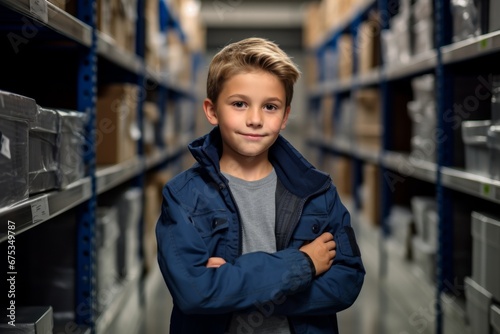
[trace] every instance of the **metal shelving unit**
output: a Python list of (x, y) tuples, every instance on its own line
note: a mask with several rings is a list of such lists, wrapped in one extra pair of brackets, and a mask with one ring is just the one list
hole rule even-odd
[[(138, 0), (136, 53), (122, 51), (111, 39), (96, 29), (95, 0), (78, 1), (77, 18), (46, 1), (14, 0), (0, 0), (3, 31), (23, 33), (24, 25), (28, 24), (36, 29), (36, 33), (31, 36), (28, 42), (42, 50), (63, 50), (70, 58), (64, 60), (69, 63), (75, 80), (68, 81), (67, 87), (71, 87), (70, 108), (86, 113), (88, 117), (85, 129), (86, 148), (84, 158), (88, 176), (71, 184), (62, 190), (39, 194), (0, 210), (0, 243), (7, 241), (7, 221), (14, 221), (16, 225), (16, 236), (29, 229), (33, 229), (70, 210), (75, 210), (76, 224), (75, 305), (75, 321), (82, 333), (109, 333), (117, 318), (122, 319), (121, 312), (129, 304), (144, 300), (140, 297), (144, 280), (142, 268), (125, 279), (118, 288), (112, 302), (99, 315), (96, 310), (97, 296), (95, 278), (96, 254), (95, 233), (97, 198), (109, 191), (129, 182), (136, 186), (143, 187), (146, 173), (169, 164), (177, 164), (187, 149), (188, 140), (183, 141), (174, 146), (163, 147), (153, 156), (145, 156), (142, 139), (138, 141), (138, 157), (120, 164), (109, 166), (96, 166), (96, 145), (94, 137), (96, 125), (97, 76), (104, 71), (111, 73), (112, 79), (137, 84), (141, 87), (148, 85), (147, 89), (156, 91), (159, 109), (164, 111), (166, 102), (170, 100), (180, 101), (185, 100), (192, 102), (199, 98), (190, 85), (180, 85), (171, 77), (159, 75), (147, 67), (144, 58), (145, 45), (144, 12), (144, 0)], [(184, 38), (179, 22), (169, 12), (168, 29), (174, 29)], [(138, 99), (138, 127), (143, 128), (142, 103), (146, 100)], [(22, 85), (36, 84), (25, 80)], [(143, 316), (137, 316), (138, 325)], [(24, 66), (14, 63), (8, 66)], [(37, 96), (25, 95), (37, 100)], [(37, 94), (44, 90), (36, 89)]]
[[(395, 200), (394, 190), (384, 179), (385, 174), (395, 172), (405, 178), (411, 178), (428, 190), (434, 188), (438, 211), (438, 248), (436, 256), (436, 282), (422, 284), (420, 279), (409, 273), (402, 261), (396, 261), (385, 246), (379, 249), (381, 266), (386, 269), (391, 268), (406, 278), (405, 287), (416, 289), (410, 298), (403, 292), (390, 298), (410, 299), (415, 306), (431, 300), (435, 303), (434, 317), (425, 332), (444, 333), (446, 324), (455, 330), (454, 320), (445, 319), (445, 313), (457, 318), (464, 317), (463, 291), (457, 296), (445, 298), (447, 294), (456, 292), (449, 282), (454, 282), (455, 275), (453, 266), (454, 216), (458, 204), (454, 203), (455, 198), (464, 196), (487, 206), (500, 204), (500, 181), (466, 172), (460, 165), (460, 157), (454, 157), (457, 147), (457, 129), (447, 117), (455, 105), (454, 78), (463, 73), (469, 74), (483, 59), (494, 62), (492, 55), (500, 54), (500, 31), (487, 33), (452, 44), (452, 33), (451, 0), (434, 0), (434, 24), (435, 48), (413, 56), (404, 64), (385, 64), (363, 76), (357, 74), (355, 64), (352, 78), (347, 80), (324, 80), (323, 58), (325, 49), (337, 47), (336, 37), (345, 32), (356, 34), (357, 26), (368, 10), (374, 6), (382, 13), (380, 27), (387, 30), (390, 25), (390, 14), (394, 14), (394, 3), (387, 0), (378, 0), (365, 3), (347, 18), (335, 26), (321, 43), (307, 53), (317, 56), (319, 67), (319, 81), (308, 93), (313, 111), (318, 112), (323, 97), (333, 97), (336, 104), (332, 112), (338, 113), (339, 100), (350, 97), (351, 93), (362, 87), (379, 87), (381, 92), (383, 129), (394, 129), (394, 114), (404, 112), (391, 106), (397, 89), (416, 76), (432, 73), (436, 79), (437, 129), (442, 140), (436, 139), (436, 163), (420, 160), (408, 153), (392, 150), (394, 140), (390, 131), (383, 131), (382, 151), (368, 150), (357, 146), (354, 140), (347, 142), (343, 139), (327, 139), (316, 136), (308, 141), (309, 145), (318, 148), (321, 154), (330, 154), (350, 157), (353, 164), (353, 189), (360, 187), (360, 164), (377, 164), (380, 168), (381, 225), (382, 247), (391, 231), (386, 222)], [(493, 70), (483, 69), (482, 76), (477, 79), (486, 92)], [(357, 191), (353, 191), (354, 203), (358, 202)], [(403, 283), (392, 282), (391, 288)]]

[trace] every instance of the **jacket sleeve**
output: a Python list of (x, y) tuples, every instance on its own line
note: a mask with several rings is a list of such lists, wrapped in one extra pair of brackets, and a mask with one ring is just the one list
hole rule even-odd
[(234, 263), (227, 263), (218, 268), (206, 268), (206, 264), (210, 255), (204, 242), (191, 222), (191, 218), (178, 199), (166, 185), (163, 192), (162, 212), (156, 227), (156, 234), (158, 245), (158, 261), (161, 272), (176, 305), (186, 314), (217, 314), (237, 311), (258, 307), (259, 301), (269, 300), (300, 291), (308, 287), (311, 282), (311, 269), (305, 256), (297, 249), (288, 249), (271, 254), (262, 252), (249, 253), (239, 257)]
[(267, 303), (267, 309), (273, 308), (276, 314), (287, 315), (324, 315), (339, 312), (351, 306), (359, 295), (364, 280), (365, 272), (360, 253), (350, 221), (350, 214), (340, 200), (334, 187), (328, 192), (326, 200), (330, 203), (328, 213), (329, 224), (326, 226), (333, 235), (337, 245), (336, 254), (332, 267), (326, 272), (312, 280), (311, 284), (307, 289), (287, 295), (280, 304), (276, 303), (272, 304)]

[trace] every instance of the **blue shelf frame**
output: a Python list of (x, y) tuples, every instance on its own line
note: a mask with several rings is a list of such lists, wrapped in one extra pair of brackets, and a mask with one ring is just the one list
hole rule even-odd
[(77, 89), (78, 93), (77, 110), (86, 113), (88, 117), (85, 132), (86, 143), (84, 160), (88, 167), (88, 172), (91, 179), (91, 198), (79, 207), (77, 227), (77, 245), (76, 280), (75, 284), (76, 292), (76, 300), (75, 319), (76, 323), (90, 328), (94, 334), (95, 320), (96, 300), (95, 261), (96, 257), (95, 238), (95, 228), (97, 201), (96, 190), (96, 159), (95, 138), (97, 74), (95, 70), (97, 66), (97, 45), (95, 0), (78, 1), (77, 17), (92, 28), (92, 42), (90, 48), (82, 50), (80, 63), (78, 69)]

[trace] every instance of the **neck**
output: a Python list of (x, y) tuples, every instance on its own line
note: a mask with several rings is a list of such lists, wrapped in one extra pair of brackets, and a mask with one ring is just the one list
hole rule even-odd
[(254, 181), (262, 179), (269, 175), (273, 169), (272, 165), (266, 157), (265, 159), (254, 157), (248, 157), (243, 160), (244, 161), (231, 159), (223, 155), (220, 160), (220, 167), (222, 172), (226, 173), (238, 178), (248, 181)]

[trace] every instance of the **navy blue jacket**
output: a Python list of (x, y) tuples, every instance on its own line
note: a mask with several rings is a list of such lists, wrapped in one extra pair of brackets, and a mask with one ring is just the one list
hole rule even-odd
[[(336, 313), (349, 307), (355, 301), (362, 287), (365, 272), (350, 221), (350, 215), (342, 203), (329, 176), (315, 168), (280, 135), (269, 151), (269, 158), (275, 169), (278, 178), (276, 194), (276, 253), (255, 252), (241, 255), (241, 234), (239, 212), (230, 192), (227, 181), (220, 171), (219, 162), (222, 151), (222, 144), (218, 126), (208, 134), (192, 142), (188, 147), (197, 162), (189, 169), (174, 177), (164, 186), (162, 210), (156, 229), (159, 267), (175, 303), (171, 317), (170, 334), (224, 333), (233, 312), (249, 312), (249, 316), (241, 326), (248, 333), (267, 316), (274, 314), (287, 316), (293, 333), (338, 333)], [(320, 276), (314, 278), (310, 264), (306, 256), (298, 250), (305, 242), (311, 241), (327, 230), (333, 234), (337, 245), (337, 252), (332, 267)], [(218, 268), (205, 268), (209, 257), (222, 257), (228, 262)]]

